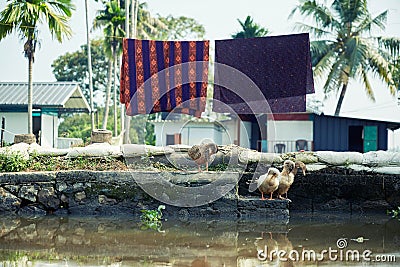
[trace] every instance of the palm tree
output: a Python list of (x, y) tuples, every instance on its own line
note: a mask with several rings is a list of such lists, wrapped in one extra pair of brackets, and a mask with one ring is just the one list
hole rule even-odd
[[(121, 50), (122, 39), (125, 35), (124, 27), (125, 19), (125, 10), (119, 6), (119, 1), (114, 0), (107, 3), (104, 10), (99, 11), (94, 21), (94, 28), (104, 27), (106, 54), (110, 57), (108, 81), (106, 96), (106, 102), (103, 123), (103, 128), (106, 128), (107, 124), (109, 109), (109, 105), (111, 94), (111, 84), (112, 82), (111, 77), (112, 69), (114, 69), (114, 136), (118, 135), (117, 134), (117, 125), (116, 121), (117, 117), (116, 106), (117, 108), (116, 93), (116, 74), (118, 59), (118, 54), (120, 54)], [(111, 66), (113, 62), (114, 66)]]
[(253, 19), (249, 16), (247, 16), (244, 22), (243, 22), (238, 19), (238, 21), (242, 28), (242, 30), (237, 32), (236, 33), (231, 35), (234, 39), (242, 38), (246, 38), (263, 37), (269, 34), (270, 33), (268, 29), (262, 27), (258, 24), (253, 22)]
[(396, 92), (396, 85), (389, 67), (391, 58), (399, 53), (400, 39), (396, 38), (387, 38), (374, 35), (375, 30), (385, 30), (388, 11), (387, 10), (374, 17), (370, 13), (367, 7), (367, 0), (334, 0), (330, 7), (315, 0), (303, 0), (292, 12), (290, 17), (296, 12), (313, 20), (315, 25), (310, 25), (303, 23), (298, 23), (298, 28), (309, 32), (315, 36), (316, 40), (311, 43), (311, 50), (314, 75), (318, 77), (326, 77), (324, 88), (325, 94), (341, 91), (336, 108), (335, 115), (339, 115), (350, 79), (359, 79), (362, 83), (367, 94), (371, 100), (375, 100), (369, 76), (377, 76), (387, 85), (392, 95)]
[(48, 27), (53, 38), (57, 38), (57, 41), (62, 42), (63, 37), (70, 37), (72, 32), (67, 22), (71, 16), (74, 6), (70, 0), (37, 0), (33, 1), (11, 0), (7, 5), (0, 13), (0, 40), (4, 38), (8, 35), (14, 32), (18, 33), (24, 42), (24, 54), (28, 61), (28, 133), (32, 134), (32, 90), (33, 82), (32, 77), (35, 54), (39, 38), (39, 32), (38, 28), (40, 24), (45, 22)]

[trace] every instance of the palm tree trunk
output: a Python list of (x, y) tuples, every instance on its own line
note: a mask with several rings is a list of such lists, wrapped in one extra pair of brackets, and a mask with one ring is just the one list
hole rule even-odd
[(336, 108), (335, 113), (334, 115), (336, 116), (340, 116), (339, 115), (341, 108), (344, 98), (345, 94), (346, 94), (347, 86), (348, 84), (346, 83), (344, 84), (343, 84), (339, 98)]
[(88, 8), (88, 0), (85, 0), (85, 6), (86, 26), (87, 48), (88, 67), (89, 79), (89, 87), (90, 99), (91, 127), (92, 132), (95, 128), (94, 112), (93, 93), (93, 82), (92, 75), (93, 77), (92, 70), (91, 51), (90, 43), (89, 28)]
[(108, 118), (110, 103), (111, 94), (112, 80), (112, 74), (113, 69), (112, 60), (109, 60), (108, 63), (108, 72), (106, 94), (106, 100), (104, 114), (102, 126), (103, 129), (107, 129)]
[[(123, 105), (118, 101), (120, 108), (120, 123), (121, 121), (120, 130), (120, 135), (124, 133), (125, 129), (124, 131), (125, 111), (125, 105)], [(121, 70), (122, 62), (121, 63), (122, 58), (120, 57), (119, 56), (117, 63), (118, 61), (118, 70)], [(117, 96), (119, 95), (117, 92)]]
[(117, 105), (117, 88), (116, 84), (117, 72), (117, 58), (116, 47), (114, 44), (113, 51), (114, 70), (114, 85), (113, 83), (114, 89), (113, 87), (114, 95), (114, 135), (115, 137), (118, 135), (117, 128), (118, 130), (117, 124), (118, 120)]
[(28, 133), (31, 134), (33, 133), (33, 125), (32, 127), (33, 119), (32, 115), (33, 97), (33, 80), (32, 76), (33, 72), (33, 51), (32, 53), (28, 59), (28, 104)]
[[(126, 38), (133, 38), (134, 23), (135, 9), (135, 2), (137, 1), (133, 0), (131, 2), (131, 9), (130, 13), (131, 19), (131, 27), (129, 27), (129, 14), (128, 10), (130, 0), (126, 0), (126, 15), (125, 19), (126, 29), (125, 34)], [(130, 127), (131, 117), (126, 115), (123, 122), (124, 124), (123, 143), (126, 144), (130, 143), (130, 137), (129, 139), (130, 131)]]

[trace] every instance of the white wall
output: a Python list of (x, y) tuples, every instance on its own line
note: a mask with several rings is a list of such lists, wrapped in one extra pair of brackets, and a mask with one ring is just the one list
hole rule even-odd
[(58, 136), (58, 120), (57, 116), (48, 115), (46, 114), (42, 114), (41, 121), (41, 145), (47, 147), (57, 147), (56, 141)]
[[(268, 151), (273, 153), (274, 149), (274, 141), (280, 141), (286, 144), (287, 148), (293, 150), (294, 146), (294, 142), (299, 139), (304, 139), (309, 141), (313, 141), (313, 121), (274, 121), (268, 123), (267, 129)], [(284, 142), (283, 141), (288, 141)]]
[(400, 152), (400, 129), (394, 131), (388, 130), (388, 150), (393, 151), (395, 151)]
[[(162, 146), (166, 145), (166, 136), (167, 134), (171, 134), (180, 133), (182, 127), (184, 123), (182, 122), (165, 122), (167, 123), (161, 122), (156, 122), (152, 124), (156, 125), (155, 126), (154, 131), (155, 131), (156, 141), (156, 146)], [(183, 135), (182, 138), (183, 140)]]
[(251, 122), (244, 121), (246, 122), (241, 122), (240, 135), (240, 146), (246, 148), (250, 148), (251, 129)]
[[(237, 125), (236, 121), (229, 121), (221, 123), (219, 130), (213, 123), (207, 122), (192, 123), (176, 122), (158, 122), (152, 123), (155, 125), (156, 145), (161, 146), (166, 145), (166, 135), (180, 133), (182, 144), (190, 145), (199, 144), (205, 139), (210, 139), (219, 145), (225, 145), (232, 144), (236, 140), (237, 132)], [(251, 123), (247, 122), (241, 123), (241, 146), (246, 147), (250, 147), (250, 143), (249, 139), (251, 135)]]
[(28, 132), (28, 117), (27, 113), (21, 112), (13, 112), (1, 113), (0, 111), (0, 127), (1, 125), (1, 117), (5, 117), (6, 121), (5, 123), (6, 125), (4, 134), (4, 138), (5, 142), (9, 143), (13, 143), (14, 141), (14, 135), (17, 134), (24, 134)]
[[(300, 139), (313, 140), (313, 121), (275, 121), (275, 141), (287, 141)], [(267, 130), (271, 130), (269, 126)], [(272, 135), (267, 134), (271, 137)], [(271, 141), (273, 140), (268, 140)]]

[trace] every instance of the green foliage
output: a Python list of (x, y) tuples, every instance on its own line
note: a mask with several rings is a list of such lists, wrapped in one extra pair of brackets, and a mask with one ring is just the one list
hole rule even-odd
[(4, 153), (0, 153), (0, 172), (18, 172), (23, 171), (27, 168), (28, 164), (28, 160), (25, 159), (20, 153), (16, 152), (11, 152), (9, 151)]
[(242, 29), (234, 34), (232, 34), (232, 38), (236, 39), (243, 38), (247, 38), (262, 37), (266, 36), (270, 33), (268, 29), (263, 27), (258, 24), (253, 22), (253, 19), (249, 16), (247, 16), (244, 22), (243, 22), (238, 19), (239, 24), (241, 25)]
[(392, 211), (387, 210), (387, 214), (393, 216), (391, 217), (399, 220), (400, 220), (400, 207), (399, 207), (396, 209), (390, 210)]
[(160, 205), (156, 210), (141, 210), (142, 214), (141, 215), (141, 221), (144, 222), (152, 222), (161, 221), (162, 219), (162, 210), (166, 208), (165, 207), (164, 205)]
[(356, 1), (352, 0), (334, 0), (329, 7), (326, 2), (311, 0), (304, 0), (292, 12), (291, 16), (296, 12), (313, 21), (313, 25), (302, 23), (297, 23), (298, 30), (309, 32), (314, 36), (315, 40), (311, 42), (311, 50), (314, 75), (325, 80), (324, 89), (325, 94), (341, 91), (335, 115), (339, 115), (344, 96), (350, 80), (354, 79), (362, 82), (366, 93), (372, 101), (375, 101), (373, 89), (369, 77), (378, 77), (388, 86), (390, 93), (394, 95), (397, 89), (390, 65), (391, 59), (398, 55), (400, 51), (400, 38), (381, 37), (371, 33), (371, 29), (385, 30), (388, 10), (384, 11), (373, 18), (368, 9), (367, 0)]
[(228, 167), (229, 165), (226, 163), (220, 163), (214, 166), (209, 166), (209, 171), (218, 171), (216, 172), (225, 171)]
[(95, 158), (84, 157), (70, 158), (50, 156), (31, 155), (27, 165), (27, 169), (31, 171), (48, 171), (71, 170), (94, 170), (98, 171), (111, 170), (125, 170), (127, 166), (123, 163), (122, 159), (118, 159), (109, 157)]
[[(53, 72), (57, 81), (73, 81), (81, 83), (81, 88), (87, 100), (89, 99), (88, 65), (87, 56), (87, 45), (82, 45), (80, 50), (59, 56), (52, 64)], [(91, 54), (93, 69), (93, 88), (94, 92), (103, 92), (107, 84), (108, 61), (104, 52), (105, 48), (102, 40), (93, 40), (91, 43)]]
[(73, 138), (82, 138), (83, 142), (85, 143), (89, 141), (91, 136), (91, 122), (90, 115), (88, 114), (75, 114), (73, 115), (63, 115), (63, 121), (60, 123), (59, 128), (59, 136)]
[(161, 224), (163, 213), (162, 215), (162, 211), (163, 209), (164, 211), (165, 207), (164, 205), (160, 205), (156, 210), (141, 210), (142, 213), (140, 218), (141, 220), (141, 229), (144, 230), (150, 229), (155, 230), (161, 232), (162, 222)]
[[(62, 115), (63, 120), (59, 126), (59, 136), (65, 137), (76, 138), (82, 138), (85, 143), (89, 142), (91, 134), (90, 116), (87, 114), (72, 114), (67, 115)], [(154, 119), (155, 114), (151, 114), (149, 115), (137, 115), (131, 118), (130, 131), (130, 139), (132, 143), (141, 144), (155, 145), (154, 125), (147, 121)], [(114, 126), (114, 120), (109, 118), (107, 125), (107, 129), (112, 130)], [(98, 122), (102, 121), (103, 115), (103, 108), (98, 108)], [(110, 110), (109, 115), (112, 119), (113, 115), (112, 110)], [(118, 129), (120, 129), (120, 120), (118, 120)], [(118, 112), (118, 117), (120, 117)], [(117, 110), (120, 112), (120, 109)]]
[(159, 20), (167, 26), (168, 30), (166, 31), (160, 31), (156, 39), (165, 40), (176, 40), (189, 39), (194, 40), (199, 39), (203, 39), (205, 34), (205, 30), (204, 26), (197, 22), (195, 19), (182, 16), (176, 18), (171, 15), (166, 16), (168, 17), (159, 17)]

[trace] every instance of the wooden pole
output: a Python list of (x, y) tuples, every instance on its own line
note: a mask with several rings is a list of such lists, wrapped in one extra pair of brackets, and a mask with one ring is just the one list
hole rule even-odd
[(5, 117), (2, 117), (1, 124), (1, 132), (0, 143), (0, 147), (3, 147), (4, 138), (5, 122)]

